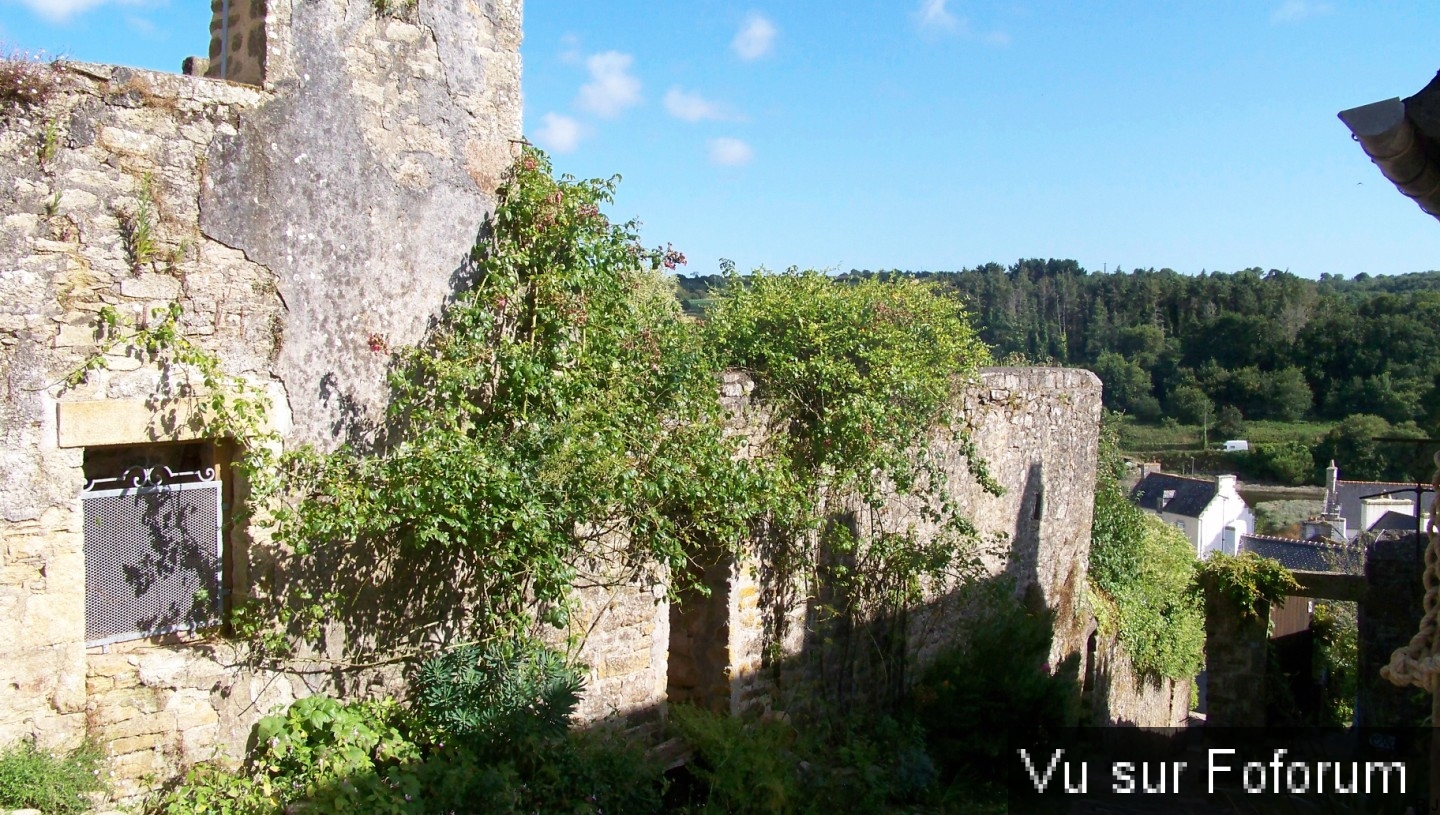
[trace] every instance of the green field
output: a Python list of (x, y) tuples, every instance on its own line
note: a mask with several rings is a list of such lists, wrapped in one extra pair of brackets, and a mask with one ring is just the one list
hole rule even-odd
[[(1198, 425), (1177, 424), (1168, 426), (1159, 424), (1142, 424), (1126, 416), (1120, 428), (1120, 446), (1123, 451), (1202, 450), (1202, 428)], [(1297, 441), (1310, 446), (1316, 443), (1337, 423), (1328, 421), (1301, 421), (1295, 422), (1251, 421), (1245, 423), (1241, 437), (1253, 444)], [(1226, 439), (1220, 437), (1212, 425), (1209, 436), (1210, 449), (1218, 449)]]

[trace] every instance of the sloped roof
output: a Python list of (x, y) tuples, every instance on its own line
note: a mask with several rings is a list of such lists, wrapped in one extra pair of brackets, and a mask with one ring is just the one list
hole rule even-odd
[[(1340, 514), (1346, 519), (1348, 524), (1347, 535), (1352, 538), (1363, 530), (1359, 528), (1362, 511), (1363, 498), (1375, 496), (1382, 493), (1391, 493), (1390, 497), (1414, 502), (1415, 482), (1379, 482), (1339, 480), (1335, 483)], [(1429, 494), (1434, 491), (1427, 485), (1421, 484), (1422, 494)], [(1408, 528), (1414, 530), (1413, 516)]]
[(1417, 520), (1414, 515), (1393, 511), (1388, 511), (1365, 531), (1379, 532), (1384, 530), (1416, 531)]
[[(1142, 478), (1131, 492), (1131, 500), (1142, 509), (1165, 512), (1194, 518), (1198, 518), (1219, 491), (1215, 481), (1163, 473), (1152, 473)], [(1173, 491), (1173, 496), (1167, 501), (1164, 494), (1168, 491)]]
[(1249, 551), (1278, 561), (1287, 568), (1296, 571), (1360, 574), (1364, 571), (1364, 550), (1354, 546), (1329, 543), (1319, 539), (1310, 541), (1262, 535), (1242, 535), (1240, 543), (1240, 551)]

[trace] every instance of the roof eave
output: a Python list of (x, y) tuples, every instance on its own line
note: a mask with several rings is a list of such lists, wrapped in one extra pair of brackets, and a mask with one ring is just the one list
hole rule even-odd
[(1440, 220), (1440, 73), (1416, 95), (1402, 101), (1398, 97), (1341, 111), (1339, 117), (1384, 176), (1428, 214)]

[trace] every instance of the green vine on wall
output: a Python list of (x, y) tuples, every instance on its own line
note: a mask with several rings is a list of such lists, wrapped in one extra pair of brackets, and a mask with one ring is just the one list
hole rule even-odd
[(267, 484), (275, 447), (280, 440), (267, 423), (271, 403), (266, 391), (244, 377), (225, 372), (218, 356), (198, 345), (184, 334), (183, 325), (184, 306), (174, 301), (166, 306), (153, 308), (144, 323), (139, 323), (108, 304), (99, 310), (100, 343), (64, 380), (63, 385), (67, 390), (85, 383), (93, 372), (109, 369), (109, 359), (119, 352), (136, 355), (142, 362), (158, 365), (167, 375), (172, 397), (196, 399), (203, 411), (199, 418), (207, 436), (233, 439), (241, 444), (247, 474)]
[[(743, 279), (728, 268), (728, 279), (708, 315), (707, 337), (726, 365), (752, 374), (766, 420), (758, 460), (771, 500), (766, 518), (776, 545), (766, 553), (780, 573), (805, 577), (812, 598), (828, 583), (841, 615), (898, 607), (921, 598), (925, 581), (973, 577), (980, 569), (978, 532), (957, 504), (950, 489), (947, 456), (963, 457), (970, 474), (992, 495), (1002, 491), (976, 453), (969, 425), (959, 411), (960, 392), (989, 358), (961, 303), (916, 280), (837, 282), (817, 272), (756, 273)], [(906, 512), (888, 519), (880, 510), (891, 502)], [(859, 526), (834, 520), (858, 511)]]
[[(599, 210), (612, 199), (615, 181), (554, 179), (545, 156), (531, 149), (517, 162), (502, 189), (487, 235), (474, 249), (475, 285), (458, 297), (423, 344), (394, 350), (388, 441), (378, 452), (345, 447), (329, 455), (300, 450), (285, 461), (289, 504), (278, 510), (278, 537), (302, 557), (333, 541), (356, 541), (380, 551), (451, 551), (472, 582), (467, 628), (482, 638), (532, 635), (536, 621), (564, 627), (570, 622), (576, 582), (676, 583), (691, 555), (709, 541), (733, 542), (742, 536), (761, 492), (725, 431), (712, 360), (695, 325), (685, 320), (658, 269), (667, 261), (666, 251), (641, 248), (634, 223), (613, 224)], [(586, 568), (593, 562), (615, 567), (603, 575)]]
[[(528, 639), (542, 623), (566, 628), (575, 609), (575, 585), (662, 584), (677, 593), (693, 578), (692, 560), (717, 549), (739, 553), (762, 528), (789, 572), (845, 588), (841, 613), (897, 605), (919, 597), (927, 579), (963, 579), (979, 570), (978, 534), (951, 495), (948, 468), (960, 456), (984, 489), (1000, 492), (976, 453), (957, 396), (988, 356), (960, 304), (913, 280), (843, 285), (814, 272), (732, 278), (707, 325), (684, 318), (662, 269), (685, 262), (673, 248), (645, 249), (633, 223), (613, 224), (600, 210), (612, 200), (616, 180), (555, 179), (543, 154), (527, 148), (499, 192), (497, 207), (472, 255), (474, 286), (460, 293), (420, 345), (397, 348), (372, 340), (372, 351), (391, 355), (391, 395), (383, 441), (372, 449), (346, 446), (327, 454), (305, 446), (275, 457), (263, 432), (264, 394), (221, 372), (218, 360), (182, 336), (178, 304), (139, 328), (106, 310), (104, 344), (76, 373), (77, 381), (121, 347), (198, 375), (210, 402), (210, 431), (242, 438), (263, 521), (282, 555), (305, 565), (343, 545), (375, 554), (444, 553), (466, 577), (464, 635), (481, 640)], [(321, 579), (243, 609), (235, 631), (278, 657), (296, 640), (318, 641), (325, 620), (344, 617), (346, 598)], [(717, 395), (718, 375), (726, 366), (749, 370), (770, 418), (764, 442), (743, 456)], [(835, 513), (868, 510), (864, 529), (828, 523)], [(897, 495), (906, 513), (884, 518), (880, 508)]]
[(1258, 618), (1272, 605), (1282, 602), (1285, 597), (1296, 593), (1300, 588), (1292, 573), (1276, 560), (1264, 557), (1252, 552), (1243, 552), (1237, 556), (1216, 553), (1207, 558), (1199, 567), (1196, 580), (1209, 596), (1223, 598), (1234, 605), (1244, 617)]
[(1205, 638), (1204, 610), (1194, 587), (1196, 567), (1192, 545), (1181, 533), (1133, 504), (1119, 484), (1125, 466), (1117, 445), (1118, 420), (1112, 413), (1102, 425), (1088, 578), (1101, 631), (1116, 634), (1135, 668), (1143, 674), (1186, 680), (1195, 676), (1203, 665)]

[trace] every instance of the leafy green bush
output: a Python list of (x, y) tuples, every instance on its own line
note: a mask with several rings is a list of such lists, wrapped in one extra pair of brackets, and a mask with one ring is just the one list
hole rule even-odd
[(915, 724), (905, 725), (889, 717), (834, 716), (809, 722), (803, 728), (778, 719), (744, 719), (687, 706), (672, 708), (672, 724), (696, 752), (686, 768), (697, 784), (685, 801), (675, 802), (687, 812), (786, 815), (793, 813), (882, 813), (933, 797), (937, 772), (924, 747), (924, 734)]
[[(971, 474), (991, 493), (1001, 490), (977, 455), (958, 405), (958, 392), (990, 355), (970, 324), (963, 303), (913, 279), (865, 280), (845, 285), (815, 271), (759, 272), (742, 279), (731, 270), (708, 315), (706, 338), (725, 366), (749, 371), (757, 381), (754, 398), (766, 407), (768, 427), (756, 461), (764, 472), (769, 525), (779, 545), (764, 555), (775, 568), (836, 586), (845, 607), (833, 610), (841, 615), (917, 600), (923, 578), (975, 574), (978, 534), (948, 492), (944, 444), (964, 455)], [(830, 524), (826, 535), (817, 534), (837, 512), (864, 507), (878, 508), (893, 491), (914, 513), (891, 521), (877, 515), (862, 540), (843, 524)], [(922, 536), (915, 532), (916, 521), (930, 521), (935, 534)], [(842, 563), (820, 575), (818, 563)]]
[(1235, 556), (1217, 552), (1211, 555), (1200, 565), (1196, 581), (1209, 597), (1221, 598), (1235, 606), (1244, 616), (1259, 617), (1266, 606), (1279, 602), (1299, 588), (1292, 573), (1278, 561), (1247, 551)]
[(1320, 724), (1347, 727), (1352, 723), (1358, 683), (1358, 627), (1356, 603), (1326, 601), (1316, 603), (1311, 622), (1311, 630), (1315, 638), (1314, 668), (1323, 691), (1324, 719)]
[(422, 664), (415, 678), (415, 705), (420, 719), (433, 730), (437, 739), (466, 743), (488, 755), (540, 739), (563, 737), (583, 686), (579, 669), (566, 664), (563, 655), (548, 648), (519, 646), (511, 644), (467, 645), (435, 656)]
[(91, 808), (89, 794), (103, 791), (105, 786), (101, 770), (102, 755), (98, 749), (89, 745), (64, 755), (57, 755), (40, 750), (28, 742), (19, 742), (0, 752), (0, 808), (38, 809), (46, 813), (81, 813)]
[(232, 815), (267, 815), (299, 808), (306, 812), (369, 815), (415, 815), (469, 811), (493, 813), (658, 813), (664, 789), (663, 772), (638, 747), (604, 733), (575, 733), (566, 729), (580, 692), (579, 675), (554, 652), (529, 643), (509, 647), (463, 647), (427, 661), (416, 675), (413, 712), (391, 701), (342, 703), (323, 695), (305, 698), (256, 725), (256, 743), (244, 768), (236, 772), (208, 765), (194, 768), (181, 783), (154, 802), (150, 811), (167, 815), (194, 815), (216, 812)]
[(1055, 667), (1048, 663), (1053, 634), (1053, 616), (1027, 612), (1001, 582), (991, 592), (966, 644), (940, 653), (910, 692), (910, 705), (917, 720), (925, 725), (929, 750), (946, 777), (985, 781), (1004, 778), (1014, 759), (1013, 747), (1041, 744), (1061, 736), (1061, 730), (1079, 723), (1079, 655)]

